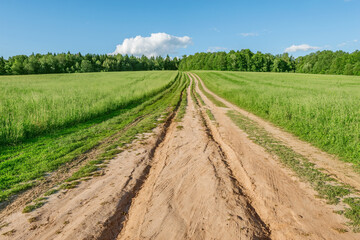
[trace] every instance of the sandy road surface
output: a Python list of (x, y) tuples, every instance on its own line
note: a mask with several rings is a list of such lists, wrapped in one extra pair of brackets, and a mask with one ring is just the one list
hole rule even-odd
[[(46, 205), (35, 211), (27, 214), (16, 211), (6, 217), (0, 216), (1, 223), (9, 224), (0, 229), (0, 239), (359, 239), (360, 235), (351, 232), (341, 233), (335, 229), (344, 228), (345, 219), (341, 216), (333, 213), (333, 207), (316, 198), (316, 194), (307, 183), (301, 182), (292, 172), (281, 165), (279, 161), (249, 139), (225, 114), (229, 109), (242, 111), (221, 99), (229, 108), (219, 108), (206, 98), (198, 88), (199, 79), (191, 73), (190, 77), (196, 84), (196, 90), (205, 102), (206, 106), (198, 105), (191, 97), (189, 86), (187, 95), (188, 107), (182, 122), (174, 122), (170, 116), (167, 123), (156, 129), (154, 134), (147, 139), (144, 144), (134, 143), (131, 149), (120, 154), (109, 164), (105, 175), (82, 183), (78, 188), (56, 194), (51, 197)], [(326, 160), (329, 156), (315, 149), (307, 147), (279, 130), (278, 134), (283, 138), (290, 137), (295, 150), (304, 151), (314, 157), (321, 156), (321, 162), (329, 165), (328, 171), (332, 172), (341, 179), (349, 180), (351, 185), (357, 187), (358, 182), (339, 168), (333, 168)], [(205, 113), (206, 108), (212, 111), (216, 121), (211, 121)], [(345, 169), (348, 166), (334, 161)]]

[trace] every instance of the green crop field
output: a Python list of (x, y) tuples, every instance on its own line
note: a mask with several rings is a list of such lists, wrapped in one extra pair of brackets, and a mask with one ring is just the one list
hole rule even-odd
[(137, 101), (141, 101), (148, 96), (159, 90), (171, 81), (177, 73), (174, 71), (168, 71), (164, 72), (133, 72), (70, 74), (37, 75), (19, 76), (0, 76), (0, 143), (3, 144), (17, 142), (37, 135), (41, 133), (50, 131), (88, 120), (106, 113), (122, 108)]
[(256, 114), (295, 134), (301, 138), (330, 153), (338, 155), (345, 161), (353, 162), (358, 168), (360, 164), (360, 77), (350, 76), (317, 75), (277, 73), (226, 72), (208, 71), (195, 71), (210, 90), (240, 107)]
[(27, 76), (0, 76), (0, 203), (17, 193), (41, 183), (48, 174), (62, 166), (75, 160), (80, 156), (96, 146), (98, 149), (96, 157), (73, 176), (73, 180), (88, 175), (92, 172), (98, 170), (103, 161), (112, 157), (119, 152), (118, 148), (134, 139), (137, 134), (149, 131), (156, 126), (160, 118), (166, 116), (178, 103), (186, 83), (184, 76), (176, 71), (153, 71), (149, 72), (124, 72), (73, 74), (35, 75)]

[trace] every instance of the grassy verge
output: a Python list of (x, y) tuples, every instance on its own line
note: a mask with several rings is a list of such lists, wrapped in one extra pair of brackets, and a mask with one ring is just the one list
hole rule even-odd
[(212, 95), (207, 92), (203, 87), (202, 83), (199, 80), (198, 84), (199, 88), (206, 97), (213, 102), (216, 106), (226, 108), (228, 107), (222, 102), (218, 100)]
[[(167, 90), (162, 89), (155, 95), (148, 98), (145, 102), (130, 106), (126, 108), (97, 119), (63, 130), (47, 136), (40, 137), (19, 145), (4, 147), (1, 148), (0, 162), (0, 203), (9, 200), (9, 198), (20, 192), (30, 188), (46, 180), (46, 175), (56, 170), (60, 167), (75, 160), (83, 154), (100, 145), (104, 147), (99, 153), (102, 159), (90, 163), (73, 176), (73, 179), (82, 178), (99, 169), (100, 162), (119, 152), (116, 146), (121, 146), (127, 142), (131, 141), (137, 133), (145, 131), (156, 126), (158, 115), (163, 113), (171, 105), (171, 101), (167, 99), (179, 91), (180, 81), (179, 76), (167, 86)], [(135, 120), (143, 118), (148, 115), (152, 115), (146, 118), (145, 124), (138, 128), (129, 127)], [(126, 132), (118, 138), (117, 134), (122, 131), (126, 128)], [(117, 138), (120, 140), (115, 143), (112, 138)]]
[[(186, 112), (187, 102), (187, 91), (184, 91), (184, 92), (177, 115), (175, 120), (179, 122), (182, 121), (183, 118)], [(184, 73), (182, 73), (182, 78), (184, 79), (185, 83), (185, 89), (187, 88), (189, 84), (189, 80), (187, 75)]]
[(329, 204), (337, 204), (341, 202), (346, 204), (348, 206), (343, 213), (349, 220), (355, 231), (360, 231), (360, 208), (358, 204), (360, 201), (355, 199), (357, 198), (345, 197), (350, 195), (354, 191), (349, 187), (339, 182), (327, 174), (322, 172), (318, 169), (307, 159), (303, 156), (295, 152), (290, 148), (280, 143), (275, 139), (264, 129), (256, 123), (248, 118), (234, 111), (229, 111), (228, 116), (234, 121), (236, 125), (247, 133), (250, 139), (262, 147), (270, 153), (276, 155), (281, 162), (295, 172), (301, 179), (306, 181), (311, 184), (313, 188), (317, 191), (320, 197), (326, 199)]
[(360, 77), (298, 74), (276, 73), (256, 73), (234, 72), (204, 71), (197, 71), (207, 88), (228, 101), (271, 122), (319, 148), (329, 153), (337, 155), (341, 160), (352, 163), (355, 169), (360, 173), (360, 111)]
[[(62, 189), (71, 189), (77, 187), (82, 180), (87, 180), (89, 177), (102, 176), (102, 170), (108, 162), (111, 159), (123, 150), (121, 148), (135, 140), (139, 134), (149, 132), (160, 123), (160, 122), (170, 114), (178, 103), (180, 98), (181, 92), (183, 92), (187, 84), (183, 77), (179, 77), (178, 81), (170, 88), (162, 93), (154, 99), (152, 99), (151, 103), (137, 108), (137, 112), (142, 118), (133, 124), (120, 134), (116, 134), (111, 136), (103, 143), (96, 147), (97, 151), (96, 156), (77, 171), (61, 185), (57, 188), (48, 191), (44, 195), (50, 195)], [(32, 207), (35, 205), (29, 205), (32, 210), (37, 209)]]

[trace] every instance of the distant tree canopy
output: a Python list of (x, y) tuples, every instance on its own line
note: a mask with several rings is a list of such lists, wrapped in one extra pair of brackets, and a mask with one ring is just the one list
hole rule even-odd
[(233, 50), (227, 53), (225, 52), (201, 53), (197, 53), (194, 55), (187, 56), (183, 56), (183, 57), (179, 66), (179, 70), (218, 70), (241, 71), (266, 72), (294, 72), (296, 63), (295, 58), (291, 57), (287, 53), (280, 55), (264, 54), (260, 52), (254, 53), (248, 49), (244, 49), (240, 51), (235, 51)]
[(137, 58), (133, 56), (124, 55), (103, 55), (89, 54), (83, 55), (79, 53), (77, 54), (66, 53), (56, 54), (49, 53), (47, 54), (33, 54), (29, 56), (21, 55), (10, 57), (6, 60), (2, 57), (0, 57), (0, 75), (31, 74), (60, 73), (90, 72), (111, 71), (130, 71), (153, 70), (177, 70), (180, 60), (176, 58), (171, 59), (168, 55), (166, 58), (160, 57), (152, 57), (148, 58), (144, 56)]
[(301, 57), (295, 58), (286, 53), (278, 55), (266, 54), (260, 52), (254, 53), (248, 49), (244, 49), (239, 51), (204, 53), (197, 53), (193, 55), (185, 56), (182, 59), (166, 57), (149, 57), (143, 56), (139, 58), (134, 56), (122, 55), (103, 55), (89, 54), (83, 55), (79, 53), (75, 54), (68, 53), (54, 54), (50, 53), (46, 54), (33, 54), (29, 56), (23, 55), (13, 56), (7, 60), (0, 56), (0, 75), (11, 74), (33, 74), (56, 73), (90, 72), (111, 71), (129, 71), (152, 70), (210, 70), (233, 71), (272, 72), (289, 72), (323, 74), (335, 74), (360, 75), (360, 51), (349, 53), (342, 51), (320, 51)]
[(205, 53), (198, 53), (188, 56), (183, 56), (179, 66), (179, 70), (219, 70), (265, 72), (292, 72), (303, 73), (326, 74), (335, 74), (360, 75), (360, 51), (349, 53), (341, 51), (321, 51), (297, 58), (290, 56), (286, 53), (278, 55), (264, 54), (260, 52), (254, 53), (248, 49), (244, 49), (240, 51), (221, 52)]

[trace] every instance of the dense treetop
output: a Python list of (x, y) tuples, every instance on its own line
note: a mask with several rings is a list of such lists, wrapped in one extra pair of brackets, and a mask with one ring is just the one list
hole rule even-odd
[(14, 56), (6, 60), (0, 56), (0, 74), (33, 74), (56, 73), (94, 72), (107, 71), (129, 71), (152, 70), (174, 70), (178, 69), (179, 59), (176, 58), (172, 59), (168, 56), (166, 58), (160, 57), (154, 57), (148, 58), (144, 56), (137, 58), (133, 56), (123, 55), (103, 55), (89, 54), (83, 55), (79, 53), (77, 54), (66, 53), (56, 54), (49, 53), (44, 55), (40, 54), (33, 54), (29, 56), (23, 55)]
[(193, 55), (183, 57), (178, 68), (181, 70), (219, 70), (242, 71), (265, 72), (292, 72), (303, 73), (326, 74), (335, 74), (360, 75), (360, 51), (349, 53), (341, 51), (321, 51), (297, 58), (290, 56), (287, 53), (278, 55), (264, 54), (260, 52), (254, 53), (248, 49), (244, 49), (240, 51), (221, 52), (207, 53), (197, 53)]
[(320, 51), (301, 57), (295, 58), (286, 53), (277, 55), (267, 54), (259, 52), (254, 53), (248, 49), (244, 49), (239, 51), (204, 53), (197, 53), (193, 55), (185, 56), (182, 59), (166, 57), (149, 57), (143, 56), (139, 58), (134, 56), (122, 55), (103, 55), (89, 54), (83, 55), (79, 53), (75, 54), (68, 53), (54, 54), (50, 53), (46, 54), (33, 54), (29, 56), (23, 55), (14, 56), (7, 59), (0, 57), (0, 75), (11, 74), (33, 74), (56, 73), (90, 72), (111, 71), (129, 71), (152, 70), (206, 70), (268, 72), (289, 72), (323, 74), (335, 74), (360, 75), (360, 51), (349, 53), (342, 51)]

